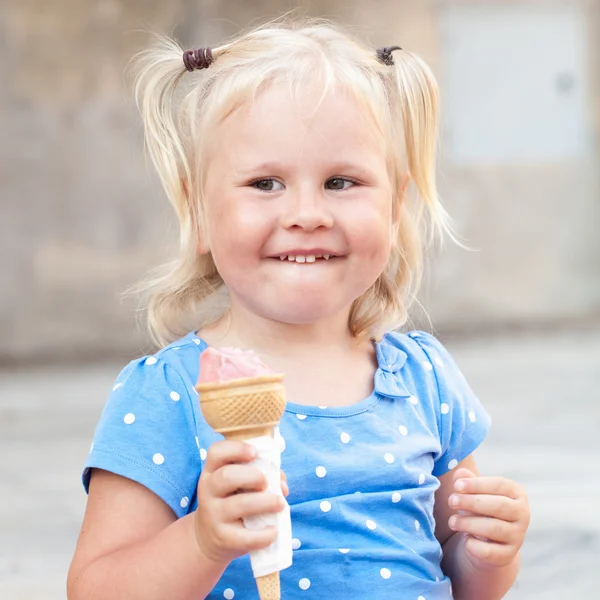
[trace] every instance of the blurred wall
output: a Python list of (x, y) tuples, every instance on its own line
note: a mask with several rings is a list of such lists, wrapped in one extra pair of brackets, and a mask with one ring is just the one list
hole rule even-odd
[[(144, 159), (140, 128), (124, 74), (126, 63), (147, 40), (146, 29), (174, 33), (185, 46), (212, 44), (253, 22), (274, 16), (302, 2), (189, 0), (1, 0), (0, 9), (0, 267), (3, 275), (0, 293), (0, 361), (134, 355), (146, 340), (135, 322), (132, 302), (122, 300), (119, 293), (164, 257), (165, 246), (176, 247), (176, 227), (155, 175)], [(448, 243), (433, 263), (422, 299), (438, 330), (461, 330), (510, 324), (520, 326), (585, 319), (600, 314), (600, 196), (598, 183), (600, 2), (463, 2), (411, 0), (333, 0), (307, 2), (303, 13), (337, 18), (368, 36), (374, 46), (399, 44), (422, 55), (432, 66), (441, 84), (443, 118), (439, 189), (459, 233), (476, 252), (467, 252)]]

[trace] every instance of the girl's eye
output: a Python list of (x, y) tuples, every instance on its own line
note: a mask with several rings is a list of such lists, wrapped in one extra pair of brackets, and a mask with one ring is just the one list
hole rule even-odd
[(326, 188), (333, 190), (345, 190), (352, 186), (356, 184), (356, 182), (350, 179), (344, 178), (340, 178), (336, 177), (336, 178), (329, 179), (326, 183)]
[[(278, 191), (283, 189), (283, 185), (279, 182), (273, 179), (260, 179), (262, 180), (257, 180), (251, 183), (251, 186), (261, 191), (266, 192)], [(275, 187), (279, 185), (281, 187)]]

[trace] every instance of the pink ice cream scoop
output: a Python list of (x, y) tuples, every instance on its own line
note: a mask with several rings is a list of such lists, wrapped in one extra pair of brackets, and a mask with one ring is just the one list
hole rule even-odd
[(217, 349), (209, 347), (202, 353), (200, 361), (200, 372), (198, 383), (206, 383), (227, 382), (235, 379), (255, 377), (276, 374), (273, 370), (262, 362), (253, 351), (234, 348), (225, 348)]

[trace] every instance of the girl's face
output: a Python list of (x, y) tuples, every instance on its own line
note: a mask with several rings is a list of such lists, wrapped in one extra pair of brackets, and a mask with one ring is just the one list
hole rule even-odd
[(370, 287), (385, 268), (395, 232), (392, 216), (392, 192), (381, 141), (372, 122), (356, 102), (342, 93), (331, 94), (317, 107), (319, 92), (309, 91), (296, 103), (285, 86), (273, 86), (260, 94), (252, 107), (244, 106), (227, 116), (212, 134), (208, 150), (209, 161), (205, 181), (205, 196), (209, 214), (209, 245), (218, 270), (229, 289), (233, 308), (236, 302), (259, 317), (290, 324), (307, 324), (339, 316), (343, 311), (348, 312), (353, 301)]

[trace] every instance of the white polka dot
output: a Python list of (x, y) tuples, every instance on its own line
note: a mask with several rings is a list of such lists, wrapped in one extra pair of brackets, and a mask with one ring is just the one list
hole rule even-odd
[(416, 405), (418, 402), (418, 398), (416, 396), (412, 395), (407, 399), (414, 405)]
[(300, 580), (298, 584), (301, 589), (304, 590), (310, 589), (309, 588), (311, 584), (310, 580), (308, 578), (304, 578)]
[(399, 432), (404, 436), (406, 436), (408, 433), (408, 431), (406, 427), (402, 425), (400, 426), (399, 427)]
[(187, 497), (183, 497), (180, 501), (180, 505), (182, 508), (186, 508), (188, 506), (189, 502), (189, 498)]
[(151, 356), (147, 358), (145, 362), (146, 365), (153, 365), (157, 363), (157, 359), (155, 357)]
[(390, 570), (386, 568), (382, 568), (380, 571), (380, 574), (383, 579), (390, 579), (391, 575), (391, 571)]
[(416, 599), (419, 600), (425, 600), (427, 599), (423, 596), (420, 596)]
[(307, 415), (303, 414), (298, 414), (300, 413), (296, 414), (296, 416), (299, 420), (303, 420), (306, 419)]
[(474, 412), (473, 411), (469, 411), (468, 415), (469, 419), (472, 423), (476, 422), (476, 416)]
[(201, 342), (200, 339), (195, 338), (194, 340), (193, 340), (196, 345), (200, 345)]
[(400, 502), (401, 498), (402, 498), (401, 493), (397, 492), (394, 492), (392, 495), (392, 501), (393, 503), (397, 503)]
[(199, 439), (196, 435), (195, 439), (197, 447), (200, 448), (199, 443)]
[(129, 425), (133, 424), (136, 418), (134, 414), (133, 413), (129, 413), (124, 416), (124, 422), (128, 425)]
[(292, 548), (293, 550), (297, 550), (300, 549), (301, 545), (301, 541), (297, 538), (293, 538), (292, 541)]
[(355, 495), (360, 494), (361, 494), (361, 491), (355, 491), (354, 493)]
[(170, 394), (170, 398), (174, 401), (178, 401), (180, 400), (180, 396), (177, 392), (173, 391), (171, 391)]
[(395, 460), (395, 459), (394, 455), (390, 453), (386, 453), (384, 456), (384, 458), (385, 462), (389, 464), (393, 464)]
[(235, 595), (234, 591), (230, 588), (226, 588), (228, 589), (224, 590), (223, 597), (227, 600), (233, 600), (235, 596)]
[(158, 465), (162, 465), (164, 463), (164, 459), (165, 460), (163, 455), (159, 453), (155, 453), (153, 457), (153, 462)]
[(424, 361), (422, 364), (424, 368), (428, 371), (432, 371), (433, 369), (433, 367), (431, 363), (427, 361)]
[(325, 467), (323, 466), (318, 466), (316, 469), (316, 475), (320, 478), (326, 477), (325, 476), (327, 472)]
[(115, 384), (113, 388), (111, 389), (114, 391), (115, 391), (120, 387), (123, 385), (120, 381), (119, 383)]
[(367, 520), (366, 523), (367, 528), (371, 530), (375, 530), (377, 526), (375, 522), (371, 520)]
[(450, 408), (448, 404), (446, 403), (442, 403), (441, 406), (441, 413), (444, 414), (444, 415), (449, 413)]
[(436, 355), (434, 358), (434, 362), (439, 366), (443, 366), (443, 362), (440, 357)]
[(458, 462), (455, 458), (448, 463), (448, 469), (451, 470), (455, 468), (458, 464)]
[(420, 529), (420, 524), (418, 520), (415, 520), (414, 524), (416, 532), (417, 531), (421, 530)]
[(343, 554), (347, 554), (349, 552), (349, 548), (338, 548), (339, 552)]
[(205, 461), (207, 457), (207, 450), (203, 448), (200, 448), (200, 457), (202, 461)]
[(341, 442), (345, 444), (349, 443), (350, 439), (351, 439), (349, 434), (345, 432), (342, 432), (340, 436)]
[(317, 407), (322, 410), (328, 409), (327, 408), (327, 406), (321, 406), (321, 405)]
[(419, 485), (421, 485), (425, 482), (425, 478), (426, 478), (424, 473), (421, 473), (419, 477)]
[(330, 511), (331, 509), (331, 503), (328, 501), (325, 500), (320, 503), (320, 507), (321, 511), (326, 513)]

